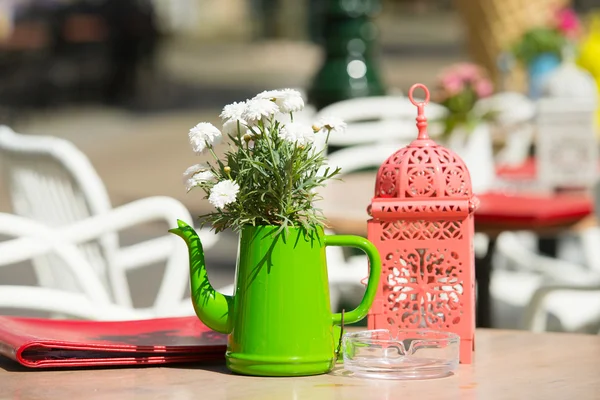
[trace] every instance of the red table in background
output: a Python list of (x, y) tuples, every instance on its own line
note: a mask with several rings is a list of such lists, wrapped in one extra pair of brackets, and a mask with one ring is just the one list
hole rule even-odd
[(508, 195), (500, 193), (487, 193), (478, 196), (481, 204), (475, 213), (475, 231), (487, 234), (489, 238), (488, 250), (485, 256), (476, 260), (476, 273), (478, 292), (476, 320), (479, 327), (492, 327), (492, 310), (490, 288), (490, 282), (493, 265), (492, 258), (495, 248), (496, 236), (505, 231), (517, 231), (522, 230), (533, 231), (541, 238), (554, 237), (559, 233), (570, 229), (593, 213), (593, 202), (590, 196), (585, 194), (558, 194), (546, 195), (520, 194)]
[(516, 166), (512, 166), (508, 165), (500, 166), (496, 169), (496, 175), (504, 179), (511, 180), (534, 180), (536, 176), (537, 172), (537, 168), (535, 160), (533, 157), (529, 157), (521, 164)]
[(510, 230), (531, 230), (542, 236), (550, 235), (564, 230), (579, 222), (593, 212), (593, 202), (590, 196), (582, 193), (574, 194), (554, 194), (550, 195), (528, 194), (485, 193), (477, 196), (481, 202), (475, 213), (475, 219), (476, 231), (482, 232), (494, 237), (503, 231)]

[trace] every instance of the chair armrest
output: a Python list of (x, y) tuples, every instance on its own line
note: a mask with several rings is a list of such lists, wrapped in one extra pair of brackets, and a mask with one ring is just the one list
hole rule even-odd
[(563, 291), (588, 292), (600, 292), (600, 283), (584, 285), (559, 284), (542, 286), (535, 291), (529, 303), (524, 312), (523, 319), (525, 328), (534, 332), (542, 332), (545, 330), (546, 322), (546, 311), (543, 306), (546, 299), (550, 294)]
[[(361, 146), (348, 147), (335, 152), (327, 156), (327, 165), (332, 170), (338, 167), (342, 169), (342, 173), (344, 174), (370, 167), (378, 167), (384, 162), (401, 147), (406, 144), (401, 144), (397, 142), (387, 142), (385, 143), (378, 143)], [(322, 167), (323, 172), (326, 167)]]
[[(600, 273), (600, 249), (597, 244), (600, 243), (600, 226), (592, 226), (579, 232), (578, 235), (581, 241), (586, 265), (592, 270)], [(600, 212), (600, 204), (596, 204), (595, 207)], [(600, 198), (600, 193), (594, 196)]]
[[(113, 265), (124, 270), (130, 270), (139, 268), (157, 261), (166, 259), (173, 256), (175, 246), (173, 239), (175, 239), (175, 243), (180, 243), (179, 239), (172, 236), (161, 236), (161, 237), (150, 239), (133, 245), (122, 247), (119, 249), (113, 261)], [(213, 246), (217, 241), (217, 235), (212, 232), (208, 229), (202, 229), (197, 232), (200, 238), (202, 245), (205, 250)]]
[(67, 315), (78, 318), (93, 320), (122, 320), (143, 319), (152, 317), (152, 313), (140, 313), (139, 310), (133, 310), (109, 304), (104, 304), (100, 305), (92, 301), (84, 295), (80, 293), (67, 292), (59, 290), (41, 287), (24, 286), (14, 285), (0, 285), (0, 309), (6, 308), (11, 309), (22, 309), (49, 312), (54, 312)]
[[(172, 198), (160, 196), (156, 196), (137, 200), (111, 210), (54, 230), (54, 235), (66, 242), (74, 244), (79, 244), (97, 239), (105, 234), (117, 232), (139, 224), (159, 220), (165, 220), (171, 227), (176, 227), (177, 219), (193, 221), (189, 211), (178, 201)], [(27, 227), (27, 236), (36, 237), (40, 227), (45, 226), (23, 218), (10, 220), (6, 216), (11, 214), (3, 214), (7, 221), (7, 225), (0, 229), (0, 233), (10, 234), (14, 232), (25, 235), (23, 226)], [(27, 224), (22, 226), (18, 224)], [(31, 238), (23, 238), (27, 240)], [(10, 216), (16, 218), (17, 216)]]
[(517, 266), (522, 270), (536, 273), (560, 282), (573, 284), (584, 283), (590, 279), (594, 274), (589, 270), (582, 266), (571, 262), (542, 255), (530, 250), (521, 244), (516, 235), (510, 232), (504, 232), (498, 238), (496, 244), (496, 251), (513, 264)]
[[(60, 240), (52, 229), (31, 220), (15, 215), (0, 213), (0, 234), (21, 237), (0, 242), (0, 267), (31, 259), (35, 257), (49, 252), (53, 252), (64, 261), (64, 265), (71, 273), (79, 284), (82, 291), (87, 295), (89, 299), (99, 304), (110, 304), (109, 294), (92, 267), (76, 246)], [(35, 232), (35, 238), (30, 235)]]
[(104, 234), (116, 232), (144, 223), (161, 220), (166, 221), (169, 226), (173, 227), (177, 227), (177, 219), (193, 222), (193, 220), (187, 208), (180, 202), (176, 199), (164, 196), (154, 196), (131, 202), (121, 206), (114, 208), (107, 212), (93, 216), (81, 221), (76, 222), (63, 228), (57, 229), (57, 233), (66, 240), (72, 243), (80, 244), (98, 238)]
[[(166, 221), (169, 226), (175, 227), (178, 219), (192, 222), (192, 218), (186, 207), (176, 199), (164, 196), (155, 196), (134, 201), (102, 213), (54, 230), (53, 235), (57, 240), (74, 244), (81, 244), (99, 238), (108, 233), (113, 233), (143, 223), (160, 220)], [(167, 308), (183, 297), (187, 286), (189, 271), (181, 266), (186, 264), (187, 252), (182, 242), (173, 235), (170, 254), (163, 250), (164, 257), (169, 256), (163, 280), (154, 306)], [(109, 278), (116, 303), (123, 306), (131, 306), (131, 301), (128, 285), (124, 269), (111, 266), (108, 270)], [(49, 242), (37, 243), (36, 238), (40, 229), (31, 229), (29, 233), (30, 237), (15, 240), (15, 246), (33, 247), (30, 257), (47, 252), (53, 247)], [(131, 261), (136, 253), (135, 249), (125, 253), (125, 259)], [(149, 259), (142, 260), (147, 263)], [(109, 263), (115, 261), (111, 259)]]
[[(123, 305), (130, 305), (130, 294), (125, 274), (127, 270), (138, 268), (157, 261), (167, 260), (166, 268), (154, 304), (157, 313), (161, 314), (168, 313), (184, 295), (189, 282), (188, 251), (183, 242), (173, 235), (156, 238), (119, 249), (110, 261), (111, 266), (110, 271), (116, 302)], [(78, 227), (71, 226), (73, 230), (67, 233), (70, 241), (84, 231), (90, 234), (94, 233), (98, 236), (114, 230), (119, 230), (150, 221), (165, 220), (169, 226), (176, 227), (178, 218), (192, 223), (193, 219), (185, 206), (175, 199), (168, 197), (155, 196), (138, 200), (116, 208), (107, 213), (80, 222)], [(217, 236), (206, 227), (197, 231), (205, 250), (213, 246), (217, 240)], [(93, 222), (102, 218), (102, 222)], [(129, 219), (123, 221), (124, 216)]]

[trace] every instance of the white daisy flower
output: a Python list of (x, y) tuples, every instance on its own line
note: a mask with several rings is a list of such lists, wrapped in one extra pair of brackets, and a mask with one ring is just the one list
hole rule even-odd
[(215, 176), (210, 169), (209, 165), (203, 164), (197, 164), (191, 166), (187, 168), (183, 175), (185, 186), (186, 184), (187, 191), (190, 191), (191, 189), (199, 184), (211, 181), (215, 178)]
[(223, 128), (223, 133), (227, 135), (230, 135), (236, 137), (238, 134), (238, 122), (239, 124), (239, 128), (242, 135), (246, 133), (248, 130), (245, 121), (241, 120), (229, 120), (224, 123)]
[(324, 117), (316, 124), (314, 128), (316, 131), (327, 130), (337, 134), (341, 134), (345, 132), (347, 125), (343, 120), (337, 117), (331, 116)]
[(268, 90), (260, 93), (256, 95), (253, 99), (266, 99), (271, 101), (275, 101), (277, 98), (282, 96), (282, 91), (280, 90)]
[(210, 168), (208, 165), (204, 164), (196, 164), (187, 168), (183, 174), (184, 179), (186, 179), (186, 180), (199, 173), (210, 172)]
[(214, 175), (210, 172), (205, 172), (193, 176), (185, 181), (186, 190), (189, 192), (191, 190), (195, 187), (203, 183), (210, 181), (214, 178)]
[(210, 123), (202, 122), (190, 129), (189, 134), (189, 139), (192, 146), (194, 152), (198, 154), (202, 153), (207, 146), (211, 146), (217, 142), (221, 137), (221, 133), (218, 128)]
[(221, 112), (220, 116), (224, 122), (228, 120), (242, 120), (242, 114), (246, 107), (246, 102), (235, 102), (225, 106)]
[(248, 101), (245, 109), (242, 115), (242, 119), (251, 124), (255, 124), (264, 117), (271, 117), (280, 110), (277, 105), (273, 102), (266, 99), (256, 98)]
[(236, 201), (237, 195), (240, 189), (239, 185), (235, 182), (231, 180), (225, 180), (218, 183), (213, 187), (211, 191), (208, 199), (211, 204), (218, 209), (222, 209), (227, 205)]
[(286, 113), (301, 111), (304, 107), (304, 101), (300, 92), (296, 90), (290, 89), (284, 89), (282, 90), (277, 90), (265, 91), (259, 94), (254, 98), (263, 99), (267, 99), (273, 101), (278, 106), (281, 113)]
[(315, 140), (315, 133), (311, 127), (300, 123), (289, 123), (282, 127), (279, 133), (280, 137), (287, 141), (294, 142), (299, 145), (305, 145), (311, 143)]
[(283, 94), (281, 98), (276, 98), (275, 102), (279, 107), (281, 112), (285, 113), (296, 112), (301, 111), (304, 107), (304, 101), (301, 95), (298, 91), (290, 89), (284, 89), (282, 92)]

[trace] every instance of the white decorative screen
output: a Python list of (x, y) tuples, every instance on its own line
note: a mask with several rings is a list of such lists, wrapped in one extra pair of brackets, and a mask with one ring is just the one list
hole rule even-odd
[(598, 144), (596, 139), (594, 119), (595, 103), (568, 99), (547, 98), (538, 100), (538, 107), (536, 145), (536, 154), (538, 178), (543, 186), (549, 188), (588, 188), (592, 186), (598, 177)]

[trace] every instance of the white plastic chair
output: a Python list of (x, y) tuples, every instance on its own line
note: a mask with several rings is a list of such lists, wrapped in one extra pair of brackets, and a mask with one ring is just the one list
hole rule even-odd
[(389, 142), (387, 143), (377, 143), (344, 148), (328, 155), (327, 165), (331, 168), (341, 168), (341, 174), (348, 174), (368, 168), (377, 168), (404, 145)]
[[(491, 293), (494, 298), (524, 309), (522, 323), (524, 328), (538, 332), (547, 330), (548, 315), (552, 314), (560, 321), (563, 330), (572, 332), (588, 328), (592, 325), (600, 326), (600, 251), (597, 246), (600, 241), (600, 227), (593, 227), (579, 233), (584, 263), (580, 264), (539, 254), (525, 245), (518, 233), (506, 232), (500, 235), (496, 243), (496, 248), (508, 268), (495, 268), (491, 280)], [(597, 218), (600, 214), (600, 182), (594, 186), (594, 195), (596, 204), (595, 211)]]
[[(375, 96), (371, 97), (358, 98), (341, 101), (330, 105), (320, 110), (315, 117), (316, 121), (327, 116), (335, 116), (347, 122), (347, 130), (341, 134), (332, 133), (329, 138), (329, 145), (342, 147), (380, 143), (394, 143), (399, 147), (407, 144), (416, 138), (415, 119), (417, 115), (417, 109), (406, 96)], [(443, 106), (430, 102), (425, 109), (425, 114), (429, 121), (429, 132), (431, 137), (435, 137), (442, 133), (440, 124), (435, 122), (442, 118), (448, 111)], [(322, 149), (325, 145), (325, 136), (319, 136), (317, 140), (317, 148)]]
[[(134, 310), (127, 275), (129, 271), (166, 260), (166, 269), (152, 308), (153, 316), (177, 314), (189, 282), (188, 254), (184, 244), (174, 236), (167, 233), (163, 236), (125, 247), (120, 246), (118, 232), (147, 222), (164, 221), (170, 227), (175, 227), (177, 219), (193, 221), (189, 211), (178, 201), (172, 198), (158, 196), (141, 199), (119, 207), (112, 208), (104, 185), (86, 156), (69, 142), (59, 138), (18, 134), (7, 127), (0, 127), (0, 156), (15, 213), (37, 223), (28, 233), (32, 237), (19, 239), (16, 243), (22, 246), (44, 247), (35, 243), (41, 225), (54, 230), (52, 234), (65, 243), (76, 244), (88, 266), (106, 289), (113, 305)], [(33, 263), (41, 287), (71, 292), (80, 290), (70, 274), (65, 273), (64, 261), (51, 254), (34, 254)], [(216, 241), (216, 236), (206, 229), (199, 232), (205, 248), (211, 247)], [(0, 251), (0, 260), (10, 254)], [(140, 316), (146, 316), (148, 312), (140, 312)], [(193, 312), (190, 307), (185, 307), (188, 312)]]
[[(78, 247), (66, 240), (70, 234), (64, 231), (57, 231), (37, 222), (11, 214), (0, 213), (0, 235), (14, 237), (14, 238), (0, 242), (0, 268), (7, 267), (17, 268), (14, 264), (30, 260), (42, 255), (53, 254), (61, 261), (62, 275), (72, 282), (74, 291), (47, 287), (0, 284), (0, 309), (10, 309), (47, 312), (56, 315), (98, 320), (119, 320), (149, 318), (161, 316), (153, 307), (142, 309), (134, 309), (114, 304), (108, 291)], [(187, 315), (194, 314), (190, 299), (185, 299), (169, 311), (168, 315)], [(86, 230), (86, 235), (91, 235), (83, 223), (77, 230)]]

